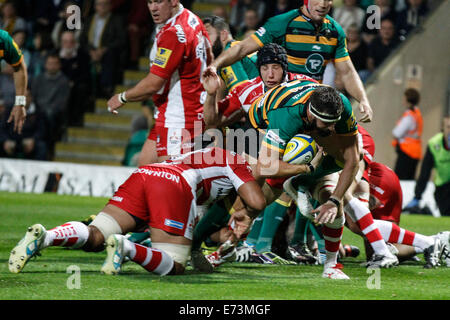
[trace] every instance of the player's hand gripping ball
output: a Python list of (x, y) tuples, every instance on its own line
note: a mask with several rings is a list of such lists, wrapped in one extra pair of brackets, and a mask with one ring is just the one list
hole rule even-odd
[(314, 157), (318, 151), (318, 147), (314, 139), (308, 135), (302, 134), (297, 134), (289, 141), (286, 147), (283, 157), (282, 161), (292, 164), (306, 164), (310, 162)]

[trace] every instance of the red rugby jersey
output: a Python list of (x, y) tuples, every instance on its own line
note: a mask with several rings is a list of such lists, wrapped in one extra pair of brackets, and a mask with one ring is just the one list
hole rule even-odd
[(194, 121), (203, 121), (203, 104), (206, 94), (200, 81), (200, 77), (203, 71), (211, 61), (207, 52), (211, 46), (208, 34), (201, 20), (193, 13), (180, 5), (180, 11), (163, 25), (159, 27), (154, 44), (150, 53), (150, 72), (167, 80), (166, 84), (158, 93), (153, 95), (153, 100), (157, 109), (156, 116), (156, 125), (175, 128), (194, 128)]
[(166, 168), (178, 172), (190, 185), (197, 199), (197, 204), (208, 204), (223, 198), (229, 194), (233, 189), (237, 191), (244, 183), (255, 180), (250, 166), (241, 156), (231, 151), (214, 147), (203, 149), (186, 154), (174, 157), (170, 160), (159, 164), (152, 164), (151, 167), (155, 167)]

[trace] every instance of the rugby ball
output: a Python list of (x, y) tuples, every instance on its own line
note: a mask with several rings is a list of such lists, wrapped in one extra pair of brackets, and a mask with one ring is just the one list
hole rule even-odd
[(307, 135), (303, 134), (297, 134), (289, 141), (286, 147), (282, 160), (285, 162), (292, 164), (304, 164), (309, 163), (313, 159), (316, 154), (318, 149), (315, 140), (311, 137)]

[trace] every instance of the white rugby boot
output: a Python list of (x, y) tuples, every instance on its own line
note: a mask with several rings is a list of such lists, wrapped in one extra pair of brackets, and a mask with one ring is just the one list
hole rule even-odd
[(124, 259), (124, 252), (123, 245), (125, 236), (117, 234), (112, 234), (114, 235), (110, 235), (106, 241), (106, 246), (107, 256), (101, 268), (101, 272), (108, 275), (116, 275), (120, 273), (122, 264)]
[(26, 264), (32, 257), (36, 255), (40, 255), (39, 252), (41, 246), (44, 241), (46, 233), (46, 229), (40, 224), (36, 224), (28, 227), (26, 234), (12, 250), (10, 254), (9, 260), (9, 264), (8, 264), (10, 272), (15, 273), (21, 272)]
[(326, 278), (338, 280), (350, 280), (350, 279), (342, 270), (342, 265), (338, 263), (332, 266), (325, 267), (323, 272), (322, 275), (323, 278)]

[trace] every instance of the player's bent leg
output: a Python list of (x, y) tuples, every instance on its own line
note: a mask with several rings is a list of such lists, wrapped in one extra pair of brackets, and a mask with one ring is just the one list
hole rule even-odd
[(321, 277), (326, 278), (340, 280), (347, 280), (351, 279), (342, 271), (343, 266), (337, 263), (337, 259), (341, 240), (343, 231), (343, 227), (345, 223), (345, 219), (343, 214), (340, 209), (338, 215), (332, 223), (328, 223), (324, 224), (323, 229), (323, 234), (325, 241), (326, 256), (326, 260), (324, 264), (324, 270)]
[(92, 223), (88, 226), (81, 222), (75, 221), (68, 222), (47, 231), (42, 225), (38, 224), (28, 227), (27, 231), (24, 237), (12, 250), (9, 260), (9, 267), (10, 271), (16, 273), (21, 272), (28, 261), (34, 256), (38, 255), (41, 250), (51, 246), (59, 246), (68, 247), (74, 249), (82, 249), (86, 251), (101, 251), (106, 238), (111, 234), (131, 231), (135, 226), (135, 222), (128, 213), (112, 205), (107, 205), (102, 212), (98, 214)]
[(115, 234), (125, 234), (131, 231), (134, 231), (136, 227), (136, 220), (128, 213), (124, 210), (112, 204), (107, 204), (103, 209), (96, 217), (89, 226), (89, 238), (86, 244), (81, 248), (85, 251), (90, 252), (96, 252), (104, 250), (104, 245), (109, 236)]
[(104, 274), (114, 275), (120, 273), (123, 260), (126, 256), (132, 261), (142, 266), (145, 270), (162, 276), (164, 275), (181, 274), (183, 273), (190, 254), (191, 240), (184, 237), (170, 234), (162, 230), (155, 228), (151, 228), (152, 240), (152, 249), (135, 243), (128, 240), (123, 236), (119, 235), (111, 235), (107, 240), (107, 256), (101, 270)]

